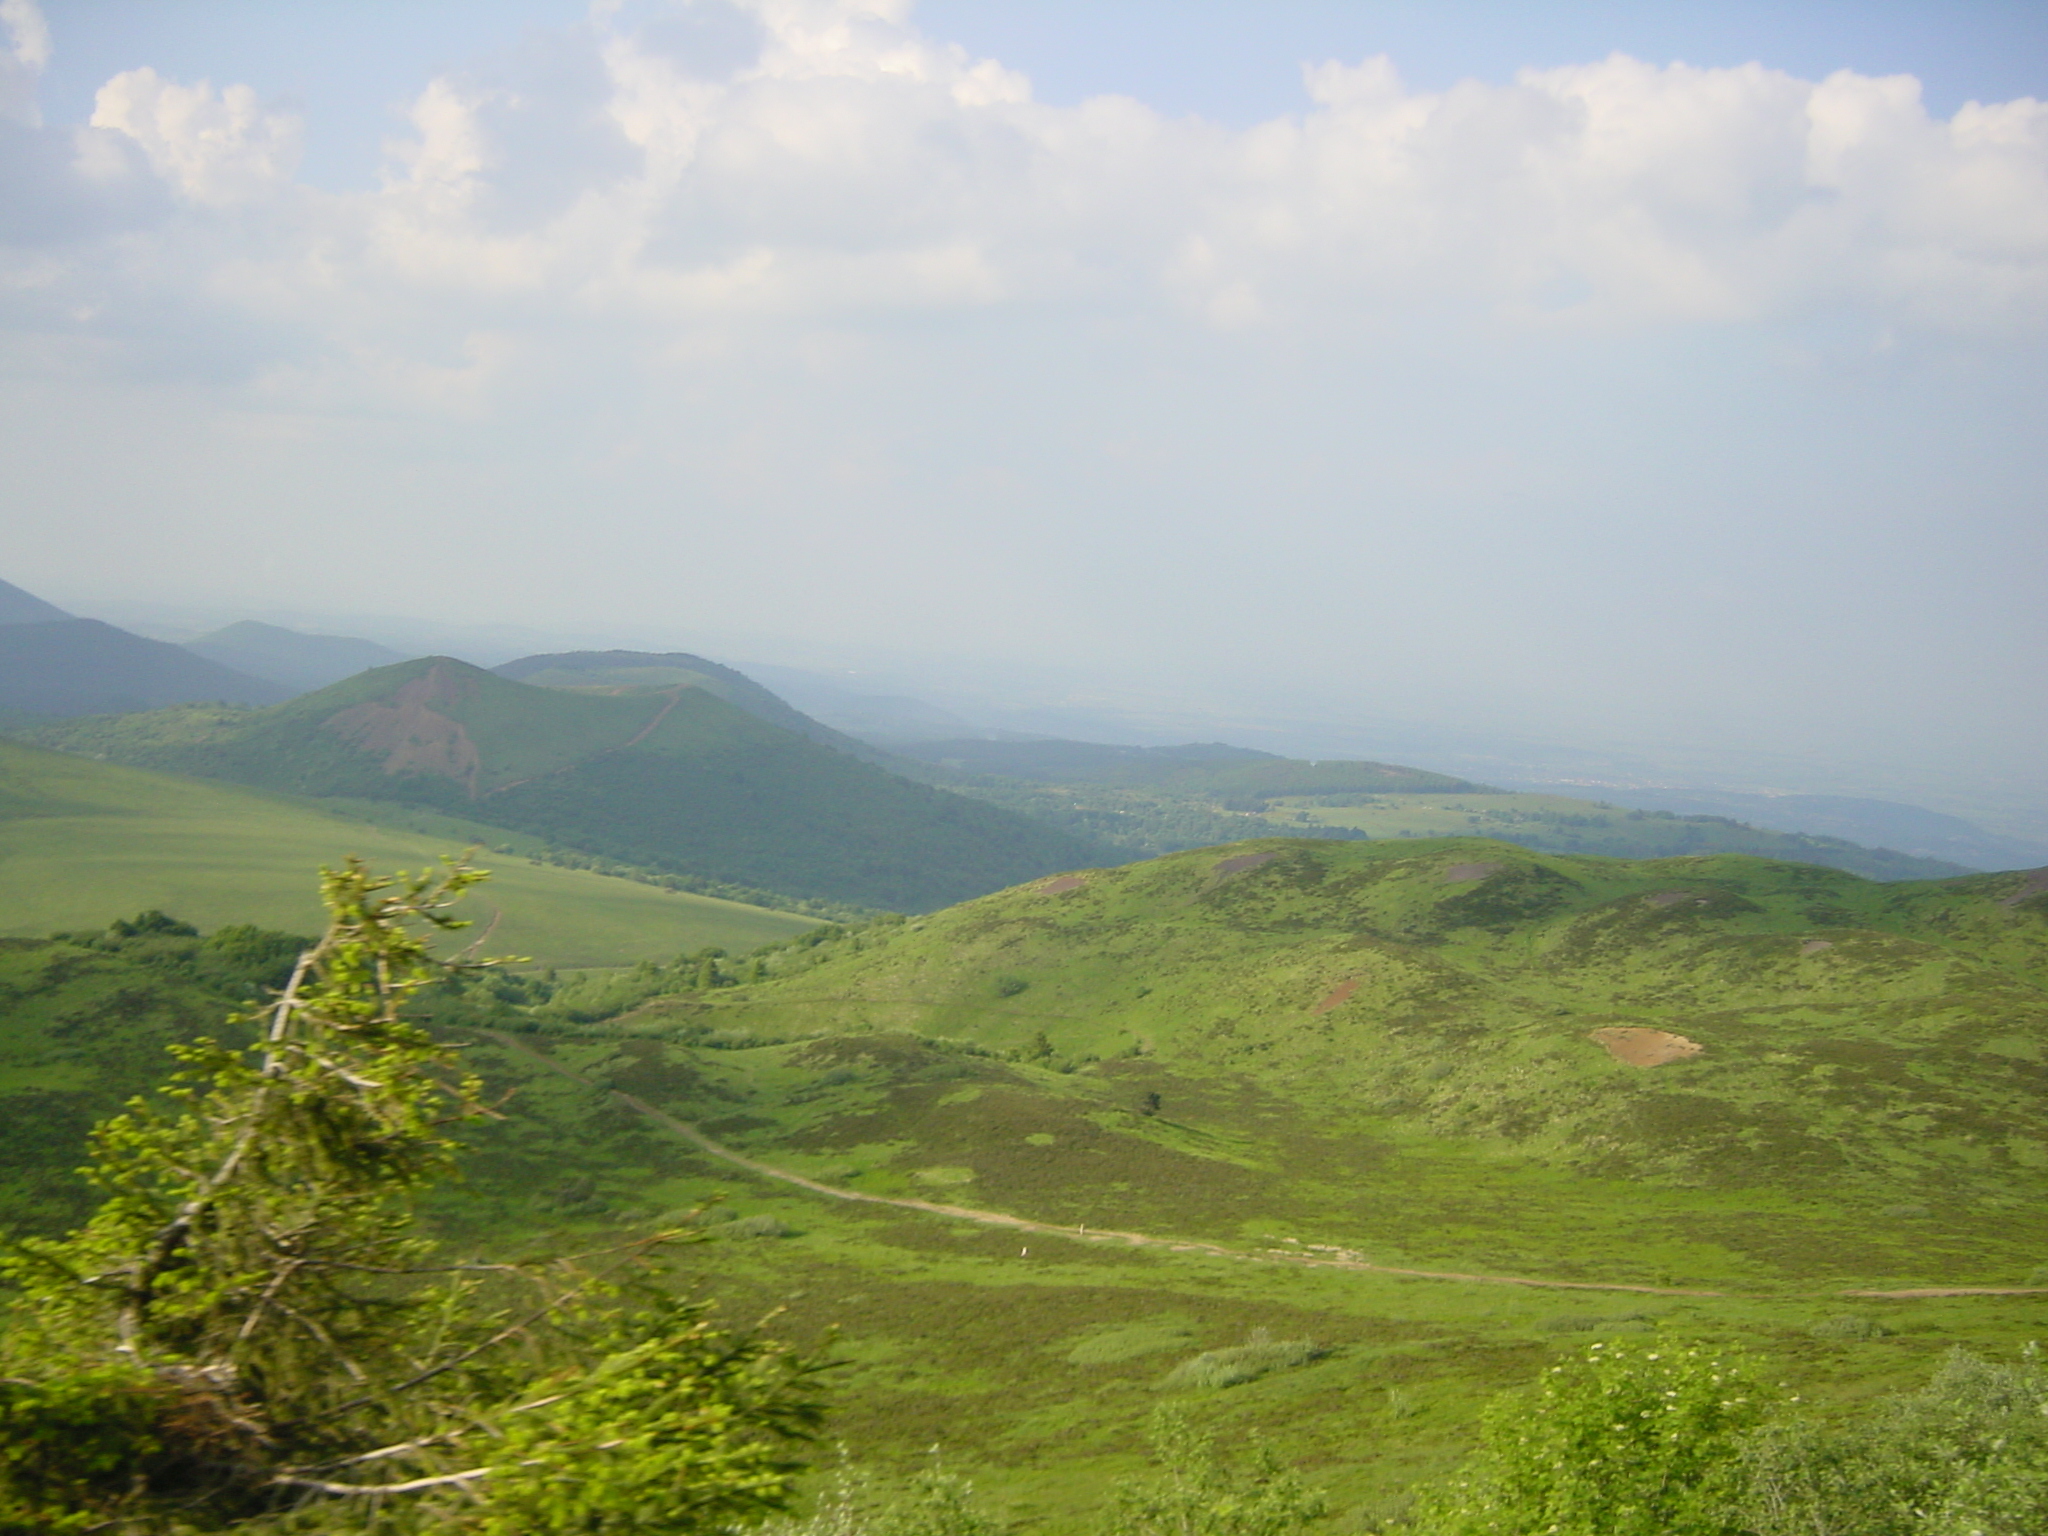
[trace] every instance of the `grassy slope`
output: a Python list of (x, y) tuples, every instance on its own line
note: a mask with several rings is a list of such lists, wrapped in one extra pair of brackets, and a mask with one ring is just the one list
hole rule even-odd
[[(405, 800), (641, 866), (697, 874), (794, 895), (909, 909), (939, 905), (1098, 856), (1099, 846), (985, 805), (904, 779), (771, 725), (700, 689), (607, 695), (528, 686), (441, 657), (376, 670), (263, 712), (186, 710), (90, 721), (46, 731), (42, 739), (134, 763), (306, 795)], [(395, 715), (394, 698), (413, 712), (400, 727), (418, 745), (413, 761), (474, 765), (455, 776), (426, 769), (386, 772), (386, 752), (359, 749), (331, 720)]]
[[(635, 1231), (719, 1193), (736, 1215), (777, 1218), (791, 1236), (718, 1238), (694, 1262), (736, 1321), (783, 1307), (775, 1329), (804, 1338), (842, 1324), (848, 1361), (834, 1430), (868, 1458), (910, 1466), (937, 1442), (1024, 1531), (1086, 1531), (1115, 1480), (1138, 1467), (1142, 1423), (1173, 1363), (1263, 1329), (1332, 1347), (1320, 1362), (1191, 1401), (1234, 1441), (1259, 1431), (1333, 1493), (1344, 1530), (1398, 1506), (1405, 1487), (1458, 1453), (1480, 1398), (1599, 1331), (1648, 1331), (1750, 1345), (1810, 1396), (1858, 1396), (1914, 1378), (1952, 1341), (2000, 1352), (2039, 1332), (2040, 1297), (1855, 1302), (1841, 1288), (1942, 1283), (2016, 1284), (2048, 1257), (2041, 1149), (2044, 909), (2019, 876), (1883, 887), (1825, 870), (1723, 858), (1641, 865), (1543, 856), (1479, 841), (1336, 844), (1273, 839), (1008, 891), (929, 918), (772, 953), (765, 983), (658, 999), (606, 1025), (526, 1037), (452, 1031), (493, 1086), (518, 1088), (507, 1117), (476, 1130), (468, 1180), (436, 1201), (435, 1219), (458, 1244), (496, 1252)], [(205, 1024), (218, 996), (66, 945), (0, 945), (0, 1053), (45, 1116), (7, 1115), (53, 1142), (140, 1072), (153, 1039)], [(1242, 1258), (1018, 1234), (886, 1207), (848, 1205), (741, 1172), (596, 1087), (624, 1090), (764, 1159), (839, 1186), (1219, 1241)], [(1453, 1283), (1260, 1261), (1258, 1252), (1337, 1244), (1385, 1264), (1689, 1287), (1723, 1295), (1623, 1294)], [(1707, 1044), (1704, 1056), (1647, 1071), (1612, 1063), (1584, 1033), (1610, 1022), (1659, 1024)], [(1852, 1309), (1882, 1320), (1887, 1336), (1822, 1341), (1810, 1325)]]
[[(1360, 1518), (1398, 1506), (1403, 1486), (1463, 1445), (1478, 1398), (1598, 1329), (1651, 1330), (1755, 1346), (1803, 1392), (1852, 1398), (1909, 1378), (1952, 1341), (2001, 1351), (2038, 1332), (2038, 1296), (1859, 1302), (1842, 1289), (2021, 1284), (2048, 1256), (2047, 1072), (2048, 898), (2012, 875), (1885, 887), (1825, 869), (1730, 857), (1631, 863), (1547, 856), (1476, 840), (1335, 845), (1274, 839), (1004, 892), (915, 923), (774, 956), (775, 980), (707, 995), (665, 997), (587, 1035), (531, 1039), (563, 1066), (697, 1123), (754, 1157), (848, 1188), (982, 1206), (1043, 1219), (1210, 1239), (1244, 1252), (1336, 1245), (1383, 1264), (1718, 1292), (1636, 1295), (1463, 1284), (1029, 1237), (901, 1211), (841, 1204), (735, 1171), (625, 1105), (537, 1067), (532, 1054), (480, 1039), (477, 1065), (521, 1090), (522, 1113), (482, 1133), (471, 1186), (443, 1217), (478, 1236), (631, 1227), (722, 1189), (740, 1214), (774, 1214), (798, 1234), (705, 1249), (705, 1275), (737, 1313), (781, 1303), (794, 1330), (844, 1323), (853, 1360), (839, 1430), (874, 1456), (909, 1460), (940, 1439), (1029, 1530), (1074, 1530), (1134, 1461), (1140, 1423), (1171, 1363), (1260, 1327), (1337, 1346), (1324, 1362), (1196, 1400), (1231, 1435), (1262, 1428)], [(1707, 1046), (1694, 1059), (1646, 1070), (1611, 1061), (1586, 1032), (1613, 1024), (1665, 1027)], [(1881, 1320), (1886, 1336), (1823, 1342), (1809, 1326), (1851, 1309)]]
[[(303, 930), (319, 920), (310, 871), (355, 852), (380, 868), (430, 866), (449, 846), (438, 838), (336, 818), (299, 803), (235, 787), (128, 769), (0, 740), (0, 934), (33, 935), (74, 928), (96, 928), (116, 916), (155, 906), (207, 929), (239, 921)], [(584, 872), (507, 861), (477, 913), (481, 925), (503, 913), (487, 947), (563, 966), (618, 965), (715, 944), (740, 950), (808, 928), (806, 919)]]

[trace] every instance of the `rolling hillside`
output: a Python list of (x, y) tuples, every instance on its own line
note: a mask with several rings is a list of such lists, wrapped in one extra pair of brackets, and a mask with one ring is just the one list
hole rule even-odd
[[(1233, 1441), (1259, 1434), (1333, 1497), (1334, 1529), (1371, 1530), (1467, 1445), (1478, 1401), (1593, 1338), (1636, 1333), (1752, 1350), (1811, 1400), (1854, 1399), (1922, 1376), (1952, 1343), (2003, 1356), (2036, 1333), (2048, 1265), (2048, 872), (1886, 885), (1823, 869), (1732, 856), (1633, 862), (1545, 855), (1478, 838), (1340, 843), (1271, 838), (1039, 880), (925, 917), (806, 935), (723, 966), (653, 967), (506, 996), (443, 1023), (506, 1106), (469, 1134), (468, 1177), (435, 1201), (434, 1222), (461, 1245), (509, 1255), (602, 1244), (694, 1219), (713, 1240), (685, 1258), (730, 1318), (776, 1310), (780, 1334), (844, 1330), (834, 1432), (878, 1465), (914, 1468), (937, 1443), (1011, 1529), (1048, 1535), (1096, 1528), (1106, 1490), (1138, 1469), (1145, 1415), (1166, 1394)], [(156, 982), (49, 945), (0, 953), (39, 1091), (101, 1092), (135, 1052), (91, 1045), (183, 1026)], [(1265, 1337), (1287, 1343), (1228, 1387), (1202, 1386), (1201, 1365)]]
[(480, 1134), (467, 1203), (443, 1213), (463, 1232), (634, 1230), (720, 1191), (739, 1221), (702, 1267), (732, 1310), (782, 1305), (789, 1328), (844, 1326), (852, 1361), (837, 1432), (902, 1465), (940, 1441), (1023, 1530), (1087, 1529), (1104, 1489), (1136, 1468), (1140, 1424), (1177, 1366), (1265, 1331), (1327, 1352), (1188, 1402), (1228, 1436), (1264, 1432), (1365, 1530), (1464, 1444), (1478, 1400), (1595, 1335), (1636, 1332), (1750, 1348), (1815, 1400), (1864, 1394), (1922, 1372), (1953, 1342), (2004, 1353), (2035, 1334), (2048, 1253), (2048, 874), (1882, 885), (1830, 870), (1733, 856), (1632, 863), (1546, 855), (1476, 838), (1354, 844), (1268, 839), (1036, 882), (923, 918), (761, 956), (768, 979), (706, 990), (683, 976), (645, 978), (645, 1001), (603, 1024), (573, 1024), (546, 1008), (539, 1033), (476, 1038), (473, 1060), (493, 1081), (520, 1085), (521, 1114)]
[(299, 795), (394, 801), (424, 806), (645, 868), (704, 876), (795, 896), (919, 911), (1101, 857), (1102, 847), (989, 806), (902, 778), (768, 723), (695, 685), (613, 692), (530, 686), (443, 657), (374, 670), (273, 709), (246, 712), (191, 710), (93, 720), (45, 731), (37, 739), (115, 760)]
[[(327, 814), (306, 804), (227, 785), (141, 771), (0, 740), (0, 935), (38, 936), (61, 930), (101, 928), (112, 919), (147, 908), (161, 909), (205, 929), (244, 923), (303, 931), (320, 918), (312, 872), (354, 852), (381, 868), (426, 867), (459, 842)], [(497, 875), (475, 915), (492, 952), (525, 954), (548, 966), (615, 966), (715, 945), (743, 948), (804, 931), (812, 924), (799, 917), (579, 871), (486, 857)]]

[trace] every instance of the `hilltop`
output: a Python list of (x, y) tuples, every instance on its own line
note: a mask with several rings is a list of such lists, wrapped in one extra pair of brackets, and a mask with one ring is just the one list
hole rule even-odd
[(46, 623), (68, 620), (75, 616), (8, 582), (0, 581), (0, 624)]
[(866, 743), (815, 720), (742, 673), (705, 658), (686, 653), (656, 653), (610, 650), (606, 651), (546, 654), (524, 657), (492, 669), (499, 676), (535, 685), (615, 694), (683, 687), (701, 688), (762, 721), (852, 756), (891, 767), (895, 760)]
[(36, 739), (132, 765), (221, 779), (274, 792), (420, 806), (651, 870), (700, 876), (799, 897), (919, 911), (1100, 857), (1101, 846), (897, 775), (757, 718), (702, 687), (562, 689), (516, 682), (450, 658), (436, 657), (380, 668), (264, 711), (185, 710), (104, 718), (38, 732)]

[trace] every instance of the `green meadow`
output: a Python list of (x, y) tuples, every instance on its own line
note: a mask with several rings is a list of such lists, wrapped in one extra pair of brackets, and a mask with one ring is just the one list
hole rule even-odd
[[(1020, 1531), (1086, 1530), (1114, 1484), (1138, 1469), (1149, 1408), (1172, 1396), (1237, 1442), (1257, 1433), (1332, 1494), (1339, 1530), (1370, 1530), (1469, 1447), (1479, 1404), (1592, 1339), (1633, 1334), (1743, 1346), (1825, 1412), (1919, 1380), (1951, 1344), (2003, 1356), (2039, 1332), (2048, 1292), (2043, 1056), (2048, 894), (2020, 875), (1884, 886), (1837, 871), (1730, 856), (1641, 862), (1550, 856), (1481, 840), (1337, 843), (1271, 839), (1042, 881), (925, 917), (770, 950), (708, 987), (700, 974), (640, 972), (642, 997), (603, 1019), (573, 1008), (574, 988), (468, 1040), (471, 1061), (521, 1108), (478, 1134), (466, 1185), (436, 1208), (445, 1231), (476, 1246), (560, 1243), (675, 1221), (719, 1197), (692, 1265), (735, 1320), (775, 1312), (773, 1327), (810, 1340), (838, 1328), (846, 1363), (834, 1428), (869, 1461), (908, 1470), (938, 1444)], [(1659, 1065), (1633, 1065), (1607, 1048), (1651, 1036), (1680, 1044)]]
[[(430, 1198), (430, 1226), (455, 1253), (506, 1258), (603, 1247), (670, 1227), (693, 1232), (683, 1266), (724, 1318), (836, 1354), (830, 1435), (887, 1480), (928, 1465), (934, 1447), (1005, 1529), (1051, 1535), (1095, 1530), (1112, 1490), (1141, 1471), (1151, 1409), (1173, 1400), (1236, 1447), (1262, 1440), (1330, 1497), (1333, 1533), (1378, 1530), (1471, 1447), (1486, 1399), (1597, 1340), (1631, 1338), (1743, 1348), (1823, 1417), (1919, 1382), (1954, 1344), (2008, 1359), (2048, 1315), (2048, 880), (2021, 874), (1882, 884), (1838, 870), (1731, 855), (1639, 861), (1543, 853), (1480, 838), (1341, 841), (1270, 838), (1041, 879), (924, 917), (783, 930), (754, 952), (581, 974), (483, 979), (421, 998), (419, 1012), (482, 1077), (499, 1116), (468, 1130), (464, 1178)], [(251, 975), (251, 943), (150, 937), (0, 942), (5, 1060), (0, 1137), (16, 1219), (49, 1225), (84, 1199), (68, 1169), (85, 1124), (146, 1078), (160, 1044), (204, 1030)], [(8, 779), (9, 828), (53, 810), (68, 770), (117, 818), (108, 784), (160, 786), (132, 815), (167, 815), (164, 785), (300, 816), (292, 803), (40, 755)], [(521, 867), (485, 887), (486, 907), (514, 908), (525, 896)]]
[[(237, 922), (310, 932), (321, 922), (313, 871), (354, 853), (381, 869), (430, 866), (451, 847), (448, 839), (329, 814), (302, 802), (223, 784), (142, 771), (0, 740), (0, 936), (99, 928), (115, 917), (157, 907), (207, 930)], [(806, 918), (509, 856), (500, 864), (472, 914), (490, 952), (528, 955), (541, 964), (569, 967), (622, 965), (708, 946), (747, 948), (812, 927)]]

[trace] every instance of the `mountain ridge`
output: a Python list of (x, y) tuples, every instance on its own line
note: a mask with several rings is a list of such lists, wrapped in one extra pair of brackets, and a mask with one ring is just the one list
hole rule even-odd
[(287, 794), (400, 801), (542, 837), (550, 843), (661, 871), (688, 873), (789, 895), (903, 909), (927, 909), (1061, 868), (1099, 861), (1102, 847), (990, 806), (888, 773), (883, 768), (762, 720), (699, 686), (592, 691), (531, 686), (448, 657), (427, 657), (367, 672), (271, 708), (227, 714), (193, 710), (103, 718), (41, 731), (37, 739), (144, 767), (222, 779)]

